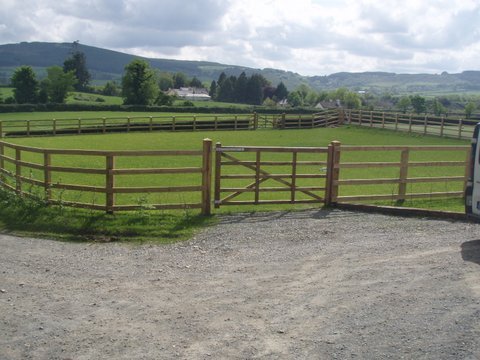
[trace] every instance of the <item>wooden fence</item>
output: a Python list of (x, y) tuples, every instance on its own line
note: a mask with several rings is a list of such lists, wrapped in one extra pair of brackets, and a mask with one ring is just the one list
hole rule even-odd
[[(328, 147), (264, 147), (215, 145), (215, 171), (212, 167), (212, 141), (205, 138), (202, 149), (193, 150), (112, 151), (45, 149), (16, 145), (0, 140), (0, 185), (18, 195), (33, 196), (52, 204), (113, 212), (146, 209), (201, 209), (201, 214), (211, 214), (212, 190), (213, 184), (215, 207), (229, 205), (292, 204), (327, 204), (378, 201), (462, 197), (468, 177), (470, 153), (470, 146), (345, 146), (333, 141)], [(185, 201), (173, 202), (167, 199), (160, 201), (145, 199), (140, 202), (131, 198), (132, 194), (157, 194), (163, 196), (188, 194)], [(100, 194), (100, 200), (91, 201), (91, 194)], [(170, 182), (162, 180), (165, 175), (171, 177)], [(375, 192), (364, 190), (371, 186)], [(79, 195), (78, 199), (65, 193)], [(90, 200), (82, 201), (88, 195)]]
[(471, 139), (474, 127), (478, 122), (478, 120), (457, 118), (442, 116), (437, 116), (430, 114), (419, 115), (376, 111), (350, 110), (345, 110), (345, 123), (375, 128), (382, 128), (411, 133), (417, 133), (425, 135), (432, 135), (463, 139)]
[(0, 121), (0, 137), (8, 137), (50, 135), (83, 134), (142, 131), (142, 132), (161, 131), (184, 131), (217, 130), (255, 130), (258, 126), (258, 116), (255, 112), (251, 114), (215, 115), (186, 115), (164, 116), (142, 116), (128, 117), (76, 118), (29, 120), (6, 120)]
[(30, 120), (6, 120), (0, 121), (0, 138), (50, 135), (85, 134), (124, 132), (178, 131), (227, 130), (255, 130), (259, 128), (291, 129), (300, 128), (330, 127), (339, 125), (339, 110), (326, 110), (313, 114), (259, 114), (254, 112), (249, 114), (201, 115), (151, 116), (86, 118), (69, 118)]
[[(330, 203), (346, 202), (389, 200), (403, 201), (409, 199), (422, 199), (456, 197), (460, 198), (464, 196), (464, 191), (468, 180), (470, 165), (471, 147), (467, 146), (343, 146), (338, 142), (332, 142), (333, 152), (331, 168), (331, 193), (329, 199)], [(437, 157), (441, 152), (451, 157), (456, 152), (456, 158), (462, 158), (462, 160), (444, 160), (412, 161), (412, 154), (421, 157), (420, 153), (433, 153), (437, 153)], [(414, 184), (431, 184), (434, 183), (442, 183), (441, 187), (446, 187), (446, 184), (452, 184), (453, 189), (449, 191), (435, 191), (431, 185), (427, 185), (429, 191), (419, 192), (408, 192), (408, 186)], [(352, 187), (356, 188), (358, 194), (364, 186), (374, 186), (377, 192), (376, 194), (362, 195), (339, 195), (341, 191)], [(396, 176), (388, 178), (379, 178), (375, 169), (388, 169), (392, 169)], [(393, 157), (398, 156), (397, 161), (374, 161), (380, 154), (384, 154), (391, 153)], [(429, 176), (411, 176), (409, 172), (421, 173), (421, 169), (434, 169), (436, 174)], [(359, 161), (351, 162), (341, 161), (341, 156), (345, 157), (349, 153), (356, 153)], [(364, 170), (364, 174), (376, 174), (372, 178), (357, 178), (359, 170)], [(342, 173), (352, 169), (358, 173), (342, 177)]]
[[(200, 208), (202, 214), (210, 214), (211, 194), (211, 150), (212, 144), (210, 139), (205, 139), (201, 150), (175, 150), (127, 151), (65, 150), (53, 149), (43, 149), (12, 144), (0, 140), (0, 161), (1, 185), (19, 195), (34, 196), (38, 197), (43, 196), (33, 189), (42, 189), (44, 200), (48, 203), (89, 209), (102, 210), (108, 212), (136, 210), (146, 207), (150, 209), (191, 209)], [(197, 202), (176, 203), (120, 204), (115, 203), (117, 194), (128, 194), (177, 193), (179, 192), (196, 192), (200, 195)], [(149, 186), (117, 186), (116, 182), (117, 176), (128, 176), (149, 175), (147, 179), (152, 179), (154, 175), (165, 175), (172, 174), (179, 177), (188, 174), (198, 174), (200, 178), (194, 184), (182, 186), (158, 186), (156, 182)], [(193, 157), (200, 160), (202, 166), (194, 167), (171, 167), (123, 168), (117, 165), (117, 160), (128, 157), (136, 159), (148, 157), (148, 158), (167, 157)], [(76, 191), (82, 194), (89, 193), (103, 193), (104, 199), (101, 204), (80, 202), (73, 200), (65, 200), (62, 196), (64, 191)], [(52, 181), (53, 174), (64, 173), (83, 176), (86, 183), (90, 177), (99, 176), (103, 179), (102, 184), (78, 184), (78, 178), (71, 178), (72, 183), (66, 183), (59, 177)], [(97, 166), (54, 166), (55, 162), (60, 161), (62, 156), (82, 158), (86, 164), (101, 164)]]

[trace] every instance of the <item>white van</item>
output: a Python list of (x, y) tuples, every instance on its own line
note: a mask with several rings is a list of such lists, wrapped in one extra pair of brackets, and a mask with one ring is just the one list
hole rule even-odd
[(472, 153), (470, 167), (470, 175), (467, 184), (465, 195), (465, 210), (467, 217), (476, 218), (480, 220), (480, 146), (478, 146), (480, 143), (480, 122), (475, 127), (471, 142), (472, 149)]

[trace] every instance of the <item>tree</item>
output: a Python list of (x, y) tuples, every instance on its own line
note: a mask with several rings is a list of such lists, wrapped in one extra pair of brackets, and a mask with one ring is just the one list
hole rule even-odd
[(16, 69), (11, 79), (11, 84), (13, 88), (13, 92), (15, 101), (19, 104), (28, 103), (36, 103), (38, 100), (38, 89), (39, 85), (35, 74), (30, 66), (22, 66)]
[(49, 101), (55, 103), (64, 103), (67, 96), (70, 91), (74, 90), (74, 86), (77, 80), (73, 71), (65, 72), (63, 70), (60, 66), (54, 66), (47, 68), (47, 79), (49, 80), (44, 83), (48, 97)]
[(103, 95), (112, 96), (116, 96), (119, 94), (119, 90), (116, 82), (114, 81), (108, 81), (104, 86), (101, 92)]
[(258, 105), (262, 104), (264, 96), (263, 92), (263, 88), (266, 84), (266, 80), (262, 75), (258, 74), (254, 74), (247, 80), (246, 103), (254, 105)]
[(185, 74), (180, 72), (173, 74), (174, 89), (178, 89), (182, 87), (185, 87), (187, 82), (187, 78)]
[(437, 98), (435, 98), (432, 103), (431, 106), (432, 112), (437, 116), (438, 116), (445, 113), (446, 111), (446, 109), (442, 104)]
[(158, 105), (172, 106), (174, 101), (174, 97), (172, 96), (170, 96), (161, 91), (160, 91), (155, 101), (155, 104)]
[(159, 87), (161, 91), (166, 91), (170, 89), (174, 88), (174, 82), (171, 74), (166, 73), (162, 73), (161, 75), (160, 73), (158, 84), (159, 82)]
[(194, 88), (203, 88), (203, 84), (202, 83), (198, 78), (194, 76), (190, 82), (190, 86)]
[(247, 87), (248, 79), (244, 71), (239, 76), (235, 83), (235, 91), (234, 89), (235, 95), (235, 101), (239, 103), (244, 103), (246, 102), (247, 92)]
[(210, 87), (209, 94), (212, 99), (216, 99), (217, 93), (217, 83), (213, 80), (211, 83)]
[(64, 72), (74, 71), (73, 72), (77, 80), (76, 84), (74, 86), (75, 90), (80, 91), (84, 91), (87, 89), (91, 76), (87, 69), (86, 62), (86, 58), (83, 52), (75, 51), (70, 58), (68, 58), (64, 61), (63, 68)]
[(343, 106), (349, 109), (355, 109), (360, 108), (361, 104), (361, 101), (359, 96), (356, 92), (348, 91), (345, 95), (343, 99)]
[(424, 113), (426, 110), (426, 99), (419, 95), (415, 95), (410, 97), (412, 107), (417, 114)]
[(297, 91), (292, 91), (294, 92), (290, 92), (287, 98), (289, 104), (293, 107), (295, 107), (302, 106), (303, 104), (302, 94), (301, 93)]
[(280, 101), (287, 98), (288, 94), (288, 91), (286, 87), (283, 82), (280, 82), (277, 86), (277, 87), (274, 94), (279, 101), (280, 99)]
[(476, 109), (476, 107), (475, 103), (474, 103), (470, 101), (470, 102), (467, 103), (464, 110), (465, 110), (465, 115), (467, 119), (470, 119), (472, 114)]
[(396, 105), (398, 109), (404, 113), (407, 111), (411, 104), (411, 101), (409, 97), (405, 96), (402, 96)]
[(122, 78), (122, 95), (124, 100), (124, 104), (129, 105), (149, 105), (156, 101), (159, 90), (155, 74), (146, 61), (138, 59), (135, 59), (126, 66), (124, 75)]
[(234, 85), (232, 77), (230, 77), (225, 80), (222, 83), (218, 88), (217, 93), (217, 99), (218, 101), (227, 102), (233, 102), (234, 100)]

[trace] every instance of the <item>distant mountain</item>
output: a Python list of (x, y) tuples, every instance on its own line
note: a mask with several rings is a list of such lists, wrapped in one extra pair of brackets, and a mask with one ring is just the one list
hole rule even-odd
[[(472, 91), (480, 91), (480, 71), (465, 71), (459, 74), (449, 74), (445, 72), (441, 74), (399, 74), (383, 72), (370, 72), (356, 73), (344, 72), (323, 76), (306, 77), (293, 72), (274, 69), (258, 69), (233, 65), (227, 65), (213, 62), (142, 58), (150, 63), (152, 67), (164, 72), (183, 72), (189, 77), (195, 76), (203, 81), (217, 80), (221, 72), (237, 76), (244, 70), (248, 76), (254, 73), (260, 73), (275, 85), (282, 80), (290, 91), (302, 84), (306, 84), (317, 90), (330, 90), (342, 87), (346, 87), (352, 90), (363, 90), (374, 92), (409, 93), (413, 92), (428, 93), (446, 93)], [(74, 45), (70, 43), (21, 42), (23, 43), (0, 45), (0, 84), (7, 84), (15, 68), (22, 65), (31, 65), (40, 77), (45, 75), (45, 68), (54, 65), (62, 65), (64, 61), (71, 53)], [(87, 59), (87, 65), (95, 83), (101, 84), (109, 80), (120, 80), (125, 67), (132, 59), (141, 57), (105, 49), (84, 45), (78, 43), (76, 49), (84, 53)]]

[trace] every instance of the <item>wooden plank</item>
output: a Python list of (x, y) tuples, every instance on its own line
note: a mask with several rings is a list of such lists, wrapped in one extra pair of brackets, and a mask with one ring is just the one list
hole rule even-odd
[(327, 153), (327, 147), (265, 147), (243, 146), (225, 146), (216, 151), (225, 152), (255, 152), (259, 151), (266, 152), (270, 152), (289, 153), (293, 151), (296, 151), (300, 153)]
[(106, 188), (104, 187), (95, 186), (81, 185), (71, 184), (55, 183), (51, 183), (50, 187), (53, 189), (60, 189), (87, 192), (106, 193)]
[[(291, 192), (293, 188), (289, 187), (260, 187), (258, 192)], [(239, 192), (243, 193), (248, 192), (254, 192), (257, 190), (254, 188), (245, 188), (241, 187), (243, 188), (221, 188), (220, 192)], [(312, 191), (321, 191), (325, 190), (325, 187), (317, 187), (311, 186), (313, 187), (295, 187), (294, 190), (298, 190), (299, 191), (303, 190)]]
[(131, 175), (152, 174), (177, 174), (198, 173), (202, 173), (202, 167), (188, 167), (186, 168), (149, 168), (127, 169), (113, 169), (112, 172), (115, 175)]
[(402, 163), (390, 162), (363, 162), (361, 163), (344, 163), (336, 164), (335, 167), (336, 169), (341, 168), (341, 169), (352, 168), (363, 168), (380, 167), (378, 168), (387, 167), (400, 167)]
[(115, 202), (115, 194), (113, 190), (115, 186), (115, 177), (113, 173), (113, 169), (115, 168), (115, 156), (106, 156), (106, 177), (105, 181), (106, 193), (106, 212), (112, 214), (114, 210), (113, 209)]
[(206, 216), (211, 214), (211, 190), (212, 168), (212, 140), (207, 138), (203, 140), (203, 145), (202, 168), (202, 209), (201, 213)]
[[(281, 204), (292, 204), (290, 200), (261, 200), (256, 203), (253, 201), (227, 201), (221, 200), (220, 204), (223, 205), (251, 205), (255, 204), (260, 205)], [(295, 204), (316, 204), (323, 203), (325, 199), (320, 199), (316, 200), (296, 200)]]
[(255, 175), (255, 204), (258, 204), (259, 200), (259, 196), (260, 190), (259, 191), (260, 185), (260, 176), (261, 156), (261, 152), (257, 150), (256, 155)]
[(399, 200), (403, 201), (406, 193), (407, 184), (406, 181), (408, 175), (409, 155), (409, 151), (408, 149), (401, 151), (401, 161), (399, 179), (399, 191), (398, 189)]
[(50, 166), (50, 171), (53, 172), (66, 172), (71, 173), (90, 174), (106, 175), (106, 169), (88, 168), (67, 167), (55, 166)]
[[(157, 210), (174, 210), (195, 209), (202, 209), (202, 203), (185, 203), (183, 204), (149, 204), (149, 208)], [(114, 211), (133, 211), (137, 210), (142, 209), (142, 205), (116, 205), (111, 209)]]
[(48, 203), (51, 200), (52, 196), (51, 190), (51, 186), (52, 178), (50, 169), (51, 163), (51, 155), (47, 152), (45, 152), (44, 155), (44, 187), (45, 199)]
[[(226, 175), (221, 175), (220, 178), (223, 179), (255, 179), (255, 174), (230, 174)], [(327, 178), (327, 174), (296, 174), (296, 179), (323, 179)], [(268, 175), (262, 175), (262, 179), (291, 179), (293, 174), (270, 174)]]
[(185, 192), (189, 192), (202, 191), (204, 186), (198, 185), (193, 185), (191, 186), (187, 186), (165, 187), (113, 187), (112, 192), (117, 194), (124, 193), (124, 194), (129, 193), (162, 193)]
[(15, 190), (18, 195), (22, 192), (22, 187), (21, 178), (22, 174), (20, 162), (21, 162), (21, 150), (16, 148), (15, 155), (16, 164), (15, 169)]
[(463, 151), (467, 150), (470, 146), (455, 146), (457, 145), (449, 146), (348, 146), (342, 145), (340, 149), (342, 151), (356, 151), (354, 152), (363, 151), (402, 151), (408, 149), (411, 151)]
[(297, 152), (293, 152), (292, 155), (292, 171), (291, 176), (292, 174), (291, 187), (291, 202), (294, 203), (295, 201), (296, 189), (296, 185), (297, 161)]
[[(372, 195), (350, 196), (344, 196), (338, 197), (338, 202), (355, 201), (380, 200), (399, 200), (401, 197), (397, 194), (392, 194), (390, 195)], [(453, 197), (462, 197), (464, 192), (460, 191), (458, 192), (448, 192), (428, 193), (424, 193), (406, 194), (404, 199), (432, 198)]]

